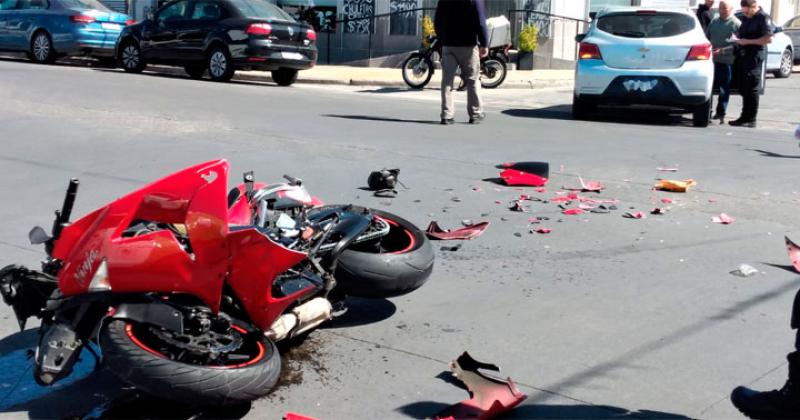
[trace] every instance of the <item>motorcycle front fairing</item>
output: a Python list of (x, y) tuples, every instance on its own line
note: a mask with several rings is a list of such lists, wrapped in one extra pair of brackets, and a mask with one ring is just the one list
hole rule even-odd
[[(228, 231), (226, 200), (226, 183), (229, 166), (226, 160), (215, 160), (187, 168), (148, 185), (105, 206), (76, 221), (64, 229), (54, 248), (53, 257), (64, 262), (58, 275), (59, 288), (66, 297), (95, 291), (186, 293), (198, 297), (213, 311), (218, 311), (229, 255), (226, 242)], [(135, 221), (185, 225), (191, 249), (185, 249), (171, 230), (158, 230), (134, 236), (124, 237), (123, 233)]]

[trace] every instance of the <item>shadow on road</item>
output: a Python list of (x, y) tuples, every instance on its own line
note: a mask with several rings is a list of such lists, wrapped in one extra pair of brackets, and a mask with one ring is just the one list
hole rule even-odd
[[(629, 108), (597, 108), (588, 121), (606, 123), (621, 123), (664, 126), (676, 125), (687, 126), (692, 126), (692, 119), (684, 118), (682, 114), (666, 112), (662, 110)], [(514, 117), (545, 119), (573, 120), (571, 113), (572, 105), (555, 105), (536, 109), (509, 109), (502, 111), (503, 114)]]
[[(599, 405), (535, 405), (531, 404), (519, 406), (499, 418), (509, 419), (689, 419), (689, 417), (678, 414), (646, 410), (639, 410), (633, 411), (618, 407)], [(412, 418), (431, 418), (451, 405), (432, 401), (424, 401), (408, 404), (396, 410)]]
[(370, 299), (351, 297), (347, 297), (348, 310), (345, 314), (322, 326), (325, 329), (334, 329), (351, 327), (371, 324), (386, 320), (395, 314), (397, 310), (396, 306), (390, 301), (386, 299)]
[[(382, 88), (369, 89), (365, 89), (357, 91), (359, 93), (387, 94), (404, 92), (408, 92), (421, 91), (426, 89), (414, 89), (403, 87), (380, 87)], [(441, 90), (438, 88), (434, 89), (429, 88), (435, 90)]]
[[(188, 76), (188, 74), (182, 74), (179, 72), (174, 73), (170, 72), (160, 72), (153, 70), (148, 70), (144, 72), (136, 74), (127, 73), (123, 70), (119, 69), (105, 68), (94, 68), (95, 71), (125, 74), (132, 76), (144, 76), (171, 79), (196, 80)], [(233, 79), (224, 83), (236, 85), (242, 85), (266, 87), (279, 87), (276, 85), (262, 82), (258, 82), (243, 80)], [(198, 82), (221, 83), (219, 82), (215, 82), (208, 78), (197, 79)]]
[(780, 158), (791, 159), (800, 159), (800, 155), (786, 155), (759, 149), (748, 149), (746, 150), (753, 151), (760, 153), (762, 157)]
[(360, 115), (349, 115), (327, 114), (323, 114), (322, 116), (326, 117), (347, 119), (358, 120), (370, 121), (391, 122), (412, 123), (432, 125), (438, 125), (440, 121), (426, 120), (419, 120), (403, 119), (387, 117), (372, 116)]

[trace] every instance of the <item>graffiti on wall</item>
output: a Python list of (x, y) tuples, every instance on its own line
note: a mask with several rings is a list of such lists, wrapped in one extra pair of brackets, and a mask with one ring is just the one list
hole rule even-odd
[(526, 0), (524, 6), (524, 10), (528, 11), (525, 15), (525, 23), (529, 25), (535, 25), (539, 30), (538, 34), (540, 38), (550, 38), (551, 34), (551, 19), (549, 15), (551, 12), (551, 0)]
[(354, 19), (349, 20), (345, 23), (344, 32), (349, 33), (353, 33), (368, 34), (373, 32), (372, 23), (373, 19), (357, 19), (359, 18), (372, 17), (375, 13), (375, 0), (343, 0), (342, 17), (345, 19)]
[(418, 8), (417, 0), (390, 0), (390, 35), (417, 35), (419, 17), (418, 12), (412, 11)]

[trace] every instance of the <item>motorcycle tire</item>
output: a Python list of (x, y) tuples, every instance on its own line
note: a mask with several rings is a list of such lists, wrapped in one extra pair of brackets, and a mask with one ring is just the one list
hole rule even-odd
[[(391, 213), (375, 209), (369, 209), (372, 214), (385, 220), (391, 227), (388, 234), (375, 240), (352, 245), (339, 256), (334, 276), (337, 281), (337, 289), (349, 295), (367, 298), (384, 298), (402, 295), (414, 291), (425, 283), (432, 272), (434, 264), (434, 254), (432, 246), (423, 231), (410, 222)], [(363, 211), (364, 207), (352, 206), (354, 212)]]
[[(426, 57), (419, 53), (413, 53), (402, 63), (402, 74), (404, 81), (410, 88), (417, 89), (423, 89), (430, 81), (434, 72), (434, 65), (430, 58)], [(422, 65), (426, 66), (422, 69), (417, 68)]]
[[(187, 403), (202, 406), (234, 405), (252, 401), (267, 395), (277, 382), (281, 367), (280, 356), (274, 343), (257, 332), (243, 335), (249, 341), (248, 345), (255, 345), (252, 358), (236, 365), (220, 366), (205, 366), (174, 361), (153, 348), (153, 343), (145, 341), (143, 333), (137, 337), (135, 331), (143, 325), (128, 320), (114, 319), (104, 327), (100, 338), (104, 361), (116, 376), (139, 389), (155, 396), (161, 396)], [(244, 334), (245, 330), (238, 327), (233, 327)]]
[(482, 65), (482, 70), (480, 80), (482, 88), (492, 89), (501, 85), (504, 81), (507, 75), (507, 64), (501, 60), (490, 58), (485, 61)]

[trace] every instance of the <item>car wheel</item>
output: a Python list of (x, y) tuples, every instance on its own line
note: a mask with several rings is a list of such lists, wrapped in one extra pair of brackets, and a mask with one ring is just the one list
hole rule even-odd
[(31, 41), (30, 52), (30, 57), (34, 62), (42, 64), (48, 64), (55, 61), (55, 53), (50, 36), (46, 31), (38, 31), (33, 37)]
[(793, 64), (793, 52), (788, 48), (784, 50), (781, 59), (780, 69), (774, 72), (774, 76), (777, 78), (787, 78), (791, 76)]
[(584, 120), (589, 118), (589, 114), (594, 110), (594, 105), (589, 103), (585, 100), (580, 98), (575, 94), (573, 97), (572, 114), (574, 120)]
[(121, 48), (120, 48), (118, 60), (126, 72), (135, 73), (140, 73), (145, 69), (146, 63), (142, 57), (140, 48), (137, 42), (133, 40), (128, 40), (123, 43)]
[(203, 76), (206, 70), (205, 66), (202, 64), (189, 64), (184, 66), (186, 73), (193, 79), (201, 79)]
[(693, 113), (693, 125), (696, 127), (702, 127), (700, 128), (708, 127), (711, 119), (712, 102), (710, 98), (709, 100), (702, 104), (697, 106)]
[(224, 82), (231, 80), (235, 72), (231, 57), (227, 47), (221, 46), (215, 46), (210, 52), (207, 57), (207, 67), (210, 78), (215, 81)]
[(274, 81), (280, 86), (289, 86), (294, 83), (297, 79), (298, 75), (298, 70), (285, 68), (281, 68), (277, 70), (271, 72), (273, 81)]

